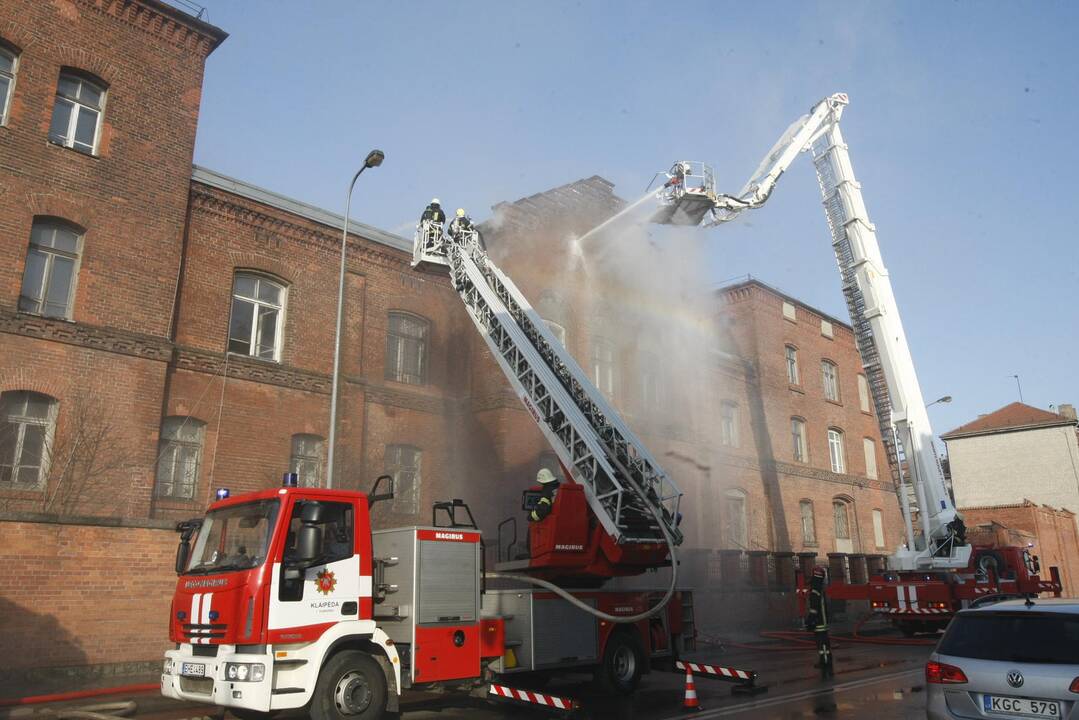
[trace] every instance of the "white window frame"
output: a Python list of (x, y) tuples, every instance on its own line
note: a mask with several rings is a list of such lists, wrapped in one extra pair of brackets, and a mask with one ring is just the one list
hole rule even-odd
[[(808, 499), (803, 499), (799, 501), (800, 518), (802, 527), (803, 539), (803, 544), (808, 545), (817, 545), (815, 526), (815, 514), (813, 501)], [(808, 515), (806, 510), (808, 507)]]
[[(283, 343), (284, 320), (287, 304), (288, 286), (283, 282), (255, 272), (239, 271), (234, 274), (233, 287), (230, 296), (230, 311), (227, 344), (228, 352), (266, 361), (280, 362)], [(234, 307), (237, 300), (251, 304), (251, 327), (247, 351), (243, 352), (231, 349), (233, 329)], [(259, 316), (261, 308), (270, 308), (276, 311), (273, 357), (267, 357), (258, 355)], [(260, 283), (267, 283), (279, 289), (280, 302), (276, 304), (260, 299), (258, 289)], [(237, 281), (242, 277), (252, 279), (257, 283), (251, 297), (240, 294), (236, 289)]]
[[(853, 532), (851, 518), (852, 503), (842, 498), (834, 498), (832, 503), (833, 507), (833, 518), (836, 540), (853, 540)], [(844, 518), (842, 523), (845, 534), (841, 534), (840, 517)]]
[[(101, 135), (102, 121), (106, 103), (107, 89), (104, 84), (70, 71), (62, 71), (59, 76), (54, 101), (54, 114), (56, 105), (63, 103), (71, 106), (66, 131), (62, 137), (53, 134), (50, 120), (49, 138), (50, 142), (93, 156), (97, 155)], [(83, 86), (87, 85), (100, 92), (100, 107), (95, 107), (83, 101), (78, 97), (71, 97), (60, 93), (60, 80), (66, 79), (79, 85), (76, 95), (81, 96)], [(76, 142), (75, 134), (79, 118), (83, 112), (95, 114), (95, 124), (93, 144), (90, 148), (86, 148), (85, 143)]]
[(874, 508), (872, 512), (874, 535), (874, 540), (876, 548), (881, 549), (885, 547), (885, 540), (883, 526), (883, 515), (882, 510)]
[(832, 471), (839, 474), (845, 474), (845, 464), (843, 434), (842, 430), (835, 428), (828, 428), (828, 439), (829, 453)]
[[(726, 510), (726, 535), (729, 543), (740, 549), (747, 549), (749, 540), (748, 512), (747, 493), (740, 489), (729, 489), (724, 494)], [(738, 504), (740, 508), (736, 518), (731, 505), (732, 500)], [(735, 520), (737, 525), (735, 528)]]
[(602, 337), (597, 336), (592, 338), (591, 346), (592, 378), (597, 388), (609, 399), (613, 399), (616, 393), (617, 379), (617, 371), (615, 359), (615, 348), (613, 343)]
[[(4, 432), (7, 425), (15, 425), (16, 436), (13, 451), (10, 482), (0, 484), (0, 489), (37, 490), (43, 489), (50, 468), (57, 413), (59, 404), (56, 399), (44, 394), (26, 390), (12, 390), (0, 394), (0, 400), (9, 395), (21, 396), (10, 402), (22, 402), (23, 414), (10, 414), (0, 418), (0, 432)], [(20, 468), (27, 467), (20, 464), (24, 448), (26, 429), (31, 425), (44, 428), (41, 457), (36, 480), (31, 483), (18, 482)], [(48, 405), (45, 419), (26, 415), (25, 410), (30, 399), (35, 397), (45, 401)], [(0, 409), (4, 405), (0, 401)], [(6, 458), (0, 458), (1, 463)]]
[[(19, 311), (42, 316), (60, 318), (69, 320), (73, 318), (74, 304), (84, 244), (84, 232), (78, 227), (59, 218), (40, 218), (33, 222), (22, 283), (25, 284), (30, 254), (36, 252), (45, 258), (45, 266), (42, 273), (39, 299), (31, 298), (22, 294), (22, 287), (20, 286)], [(72, 276), (63, 314), (57, 315), (44, 312), (57, 256), (72, 261)], [(46, 227), (51, 234), (54, 244), (57, 230), (65, 230), (75, 235), (77, 249), (73, 252), (35, 242), (35, 228)], [(24, 299), (37, 304), (37, 309), (29, 309), (25, 306)]]
[[(427, 318), (405, 311), (394, 311), (387, 313), (387, 337), (385, 378), (394, 382), (418, 386), (427, 385), (428, 376), (431, 330), (431, 323)], [(404, 367), (405, 349), (408, 343), (417, 343), (418, 373), (407, 372)], [(420, 336), (407, 335), (394, 329), (395, 320), (415, 323), (423, 328)], [(391, 352), (395, 354), (391, 364)]]
[(551, 332), (564, 348), (568, 348), (566, 341), (567, 334), (566, 329), (563, 325), (554, 321), (543, 319)]
[(795, 462), (804, 463), (808, 463), (809, 459), (806, 425), (806, 421), (802, 417), (792, 416), (791, 421), (792, 455)]
[(739, 435), (738, 431), (739, 419), (738, 405), (732, 401), (722, 401), (720, 408), (720, 444), (727, 447), (731, 447), (735, 448), (739, 447)]
[(8, 82), (7, 90), (0, 98), (0, 126), (6, 126), (8, 123), (11, 100), (13, 98), (17, 75), (19, 68), (19, 54), (0, 43), (0, 54), (10, 59), (12, 67), (10, 72), (2, 70), (0, 70), (0, 75), (6, 78)]
[[(422, 468), (423, 452), (421, 448), (405, 444), (390, 444), (385, 446), (384, 455), (385, 473), (393, 477), (394, 497), (392, 501), (392, 508), (394, 512), (410, 515), (418, 514), (422, 488)], [(413, 474), (412, 481), (409, 487), (403, 489), (400, 475), (407, 472)], [(403, 455), (406, 452), (410, 453), (410, 458), (415, 460), (414, 464), (405, 465)]]
[[(822, 383), (824, 399), (839, 403), (841, 397), (839, 383), (839, 374), (837, 364), (829, 360), (821, 360)], [(831, 372), (829, 375), (829, 368)]]
[(798, 352), (797, 347), (789, 344), (785, 346), (785, 357), (787, 372), (788, 383), (794, 385), (800, 385), (800, 379), (798, 361)]
[[(154, 489), (155, 496), (164, 499), (183, 501), (192, 501), (196, 499), (202, 470), (202, 457), (205, 440), (205, 423), (193, 417), (187, 416), (168, 416), (162, 421), (157, 462), (155, 464)], [(179, 461), (184, 450), (194, 452), (194, 468), (193, 477), (190, 483), (177, 479), (177, 472), (181, 467)], [(166, 437), (166, 430), (171, 429), (178, 436), (182, 429), (192, 427), (197, 433), (197, 440), (183, 440), (178, 437)], [(162, 471), (167, 461), (170, 476), (166, 483), (162, 481)], [(172, 485), (172, 492), (162, 492), (165, 484)], [(176, 490), (190, 486), (190, 494)]]
[[(293, 434), (290, 440), (291, 444), (290, 453), (290, 468), (291, 472), (297, 473), (299, 485), (303, 487), (322, 487), (325, 463), (324, 459), (325, 451), (325, 441), (322, 436), (311, 434)], [(314, 441), (315, 445), (314, 455), (308, 452), (300, 452), (297, 445)], [(314, 482), (305, 481), (310, 469), (314, 469)]]
[(867, 413), (871, 413), (870, 396), (867, 377), (863, 374), (859, 373), (858, 378), (859, 401), (861, 411)]
[(863, 440), (863, 451), (865, 456), (866, 470), (867, 477), (871, 479), (878, 479), (878, 473), (876, 453), (876, 443), (872, 438), (866, 437)]

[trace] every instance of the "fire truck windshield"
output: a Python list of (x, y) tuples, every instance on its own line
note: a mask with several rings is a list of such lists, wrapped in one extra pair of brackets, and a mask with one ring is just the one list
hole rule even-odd
[(204, 574), (257, 567), (265, 561), (269, 544), (279, 509), (279, 500), (273, 499), (237, 505), (210, 511), (206, 516), (198, 533), (185, 574)]

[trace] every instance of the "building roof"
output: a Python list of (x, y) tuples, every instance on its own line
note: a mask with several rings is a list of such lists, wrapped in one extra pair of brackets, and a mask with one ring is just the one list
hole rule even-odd
[(749, 275), (745, 275), (746, 279), (719, 287), (715, 290), (716, 294), (724, 293), (746, 287), (757, 287), (762, 289), (810, 312), (819, 316), (832, 324), (853, 331), (849, 322), (839, 319), (812, 306), (788, 294)]
[[(344, 229), (344, 220), (343, 216), (283, 195), (196, 165), (193, 167), (192, 180), (215, 188), (220, 189), (333, 228), (339, 231)], [(410, 253), (413, 245), (411, 240), (363, 223), (349, 221), (349, 233)]]
[(1061, 416), (1055, 413), (1018, 402), (1014, 402), (941, 435), (944, 440), (980, 435), (1021, 431), (1058, 426), (1076, 425), (1076, 421)]

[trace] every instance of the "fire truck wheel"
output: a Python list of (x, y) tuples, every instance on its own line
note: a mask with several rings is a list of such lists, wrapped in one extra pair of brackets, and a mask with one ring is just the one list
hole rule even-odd
[(596, 673), (600, 686), (609, 692), (622, 694), (632, 692), (638, 687), (644, 667), (644, 652), (640, 641), (636, 634), (631, 631), (615, 631), (609, 638), (604, 652), (603, 661)]
[(369, 654), (359, 651), (349, 650), (333, 655), (320, 672), (309, 710), (311, 720), (377, 720), (384, 717), (387, 695), (385, 677), (379, 664)]

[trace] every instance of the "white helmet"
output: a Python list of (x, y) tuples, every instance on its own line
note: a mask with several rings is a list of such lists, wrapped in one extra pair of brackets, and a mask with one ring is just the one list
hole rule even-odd
[(557, 479), (549, 469), (545, 468), (541, 468), (537, 474), (537, 482), (541, 485), (546, 485), (557, 482)]
[(683, 171), (687, 174), (691, 174), (691, 170), (692, 170), (690, 163), (687, 161), (683, 162), (682, 161), (682, 165)]
[(432, 199), (430, 204), (435, 205), (440, 205), (440, 201), (437, 197)]

